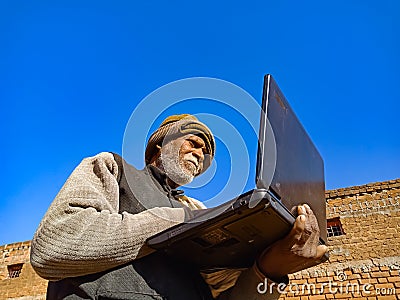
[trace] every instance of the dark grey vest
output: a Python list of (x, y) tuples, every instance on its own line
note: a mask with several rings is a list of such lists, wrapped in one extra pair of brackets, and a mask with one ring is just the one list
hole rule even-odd
[[(104, 272), (78, 277), (68, 278), (55, 282), (49, 282), (47, 293), (47, 299), (128, 299), (147, 300), (154, 299), (185, 300), (208, 300), (213, 299), (208, 286), (204, 281), (195, 267), (168, 257), (162, 252), (156, 252), (122, 266)], [(119, 166), (119, 170), (124, 169), (118, 179), (120, 188), (120, 212), (138, 213), (153, 207), (182, 207), (181, 203), (175, 199), (179, 191), (170, 189), (166, 184), (165, 174), (159, 172), (151, 165), (140, 171), (124, 162), (119, 155), (113, 154)], [(137, 200), (141, 199), (142, 203)]]

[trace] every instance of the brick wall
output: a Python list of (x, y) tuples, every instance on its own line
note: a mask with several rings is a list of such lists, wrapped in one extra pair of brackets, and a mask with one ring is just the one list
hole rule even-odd
[[(400, 299), (400, 179), (334, 190), (326, 191), (327, 207), (327, 219), (339, 218), (345, 234), (328, 238), (330, 257), (328, 262), (306, 270), (290, 275), (290, 285), (284, 290), (281, 299), (299, 299), (303, 300), (326, 299), (348, 299), (352, 298), (373, 299)], [(18, 243), (0, 246), (0, 299), (45, 299), (47, 281), (42, 279), (35, 274), (29, 262), (30, 241)], [(15, 278), (9, 278), (8, 266), (23, 263), (19, 276)]]
[(291, 283), (284, 292), (281, 298), (294, 299), (348, 299), (360, 297), (366, 299), (400, 299), (400, 179), (384, 182), (374, 183), (365, 185), (328, 191), (326, 192), (327, 206), (327, 219), (339, 218), (345, 235), (328, 237), (328, 245), (330, 253), (329, 261), (313, 268), (299, 272), (290, 276)]
[[(7, 299), (45, 299), (45, 295), (47, 286), (47, 281), (37, 276), (29, 262), (30, 241), (25, 242), (21, 242), (0, 246), (0, 300)], [(22, 269), (13, 270), (12, 266), (21, 266), (22, 263)]]

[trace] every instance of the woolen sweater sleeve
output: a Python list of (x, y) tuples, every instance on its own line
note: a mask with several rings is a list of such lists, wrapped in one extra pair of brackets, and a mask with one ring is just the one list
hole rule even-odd
[(48, 209), (37, 230), (32, 241), (31, 252), (31, 263), (36, 272), (42, 277), (49, 280), (56, 280), (100, 272), (124, 264), (152, 252), (144, 245), (147, 238), (174, 225), (183, 222), (185, 217), (184, 209), (180, 208), (158, 207), (147, 210), (137, 214), (119, 213), (119, 205), (118, 166), (111, 153), (101, 153), (96, 156), (84, 159), (76, 168), (70, 176)]

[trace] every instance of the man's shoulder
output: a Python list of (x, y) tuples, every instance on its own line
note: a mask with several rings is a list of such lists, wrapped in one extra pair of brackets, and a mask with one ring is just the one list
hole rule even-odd
[(111, 152), (107, 152), (103, 151), (92, 156), (85, 157), (80, 163), (80, 167), (93, 169), (93, 171), (103, 170), (104, 171), (108, 169), (108, 171), (114, 174), (119, 174), (122, 172), (124, 163), (122, 157), (118, 154)]
[(107, 160), (111, 159), (113, 160), (115, 156), (121, 157), (120, 155), (112, 152), (103, 151), (105, 152), (100, 152), (94, 155), (90, 156), (86, 156), (83, 160), (93, 160), (100, 159)]
[(113, 161), (122, 166), (122, 164), (126, 165), (130, 165), (130, 164), (126, 162), (120, 154), (110, 151), (103, 151), (105, 152), (100, 152), (92, 156), (89, 156), (83, 159), (84, 160), (95, 161), (95, 160), (104, 161)]

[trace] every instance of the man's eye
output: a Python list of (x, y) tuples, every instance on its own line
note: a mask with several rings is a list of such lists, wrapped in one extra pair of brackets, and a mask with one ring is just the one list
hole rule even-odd
[(203, 143), (201, 143), (195, 140), (188, 140), (190, 147), (195, 148), (200, 148), (205, 149), (205, 145), (204, 147)]

